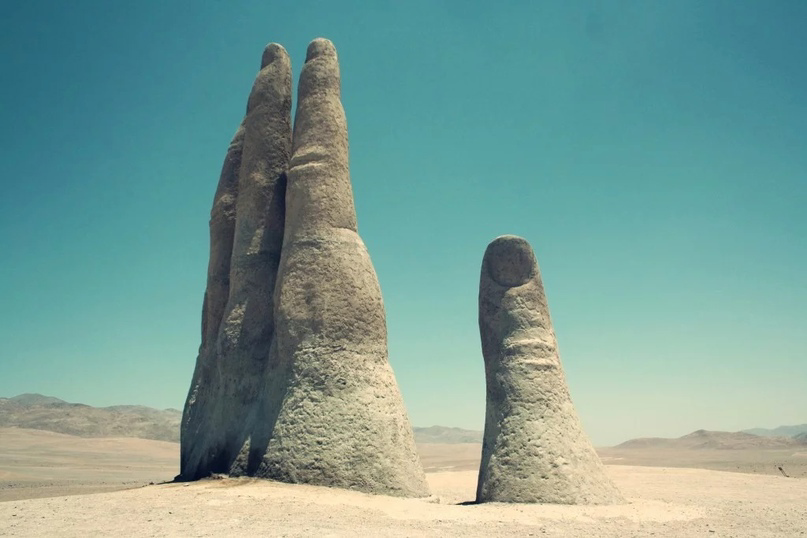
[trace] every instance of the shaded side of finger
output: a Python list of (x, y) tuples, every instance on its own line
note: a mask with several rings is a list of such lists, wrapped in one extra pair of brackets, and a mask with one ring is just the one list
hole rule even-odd
[(207, 349), (214, 340), (219, 329), (229, 295), (230, 279), (230, 265), (233, 247), (236, 219), (236, 206), (238, 187), (238, 179), (241, 163), (244, 138), (244, 123), (242, 122), (231, 142), (223, 164), (220, 178), (214, 198), (210, 220), (210, 253), (205, 301), (203, 312), (202, 347)]

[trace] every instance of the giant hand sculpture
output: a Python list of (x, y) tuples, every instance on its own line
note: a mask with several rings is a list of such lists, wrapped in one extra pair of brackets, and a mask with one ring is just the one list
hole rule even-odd
[(289, 57), (280, 45), (268, 45), (247, 106), (247, 114), (227, 153), (212, 211), (210, 265), (203, 312), (202, 342), (182, 421), (180, 479), (196, 479), (214, 473), (255, 476), (402, 496), (425, 496), (429, 493), (416, 451), (408, 417), (387, 357), (386, 322), (380, 288), (370, 258), (358, 232), (348, 165), (347, 126), (340, 98), (340, 75), (336, 51), (331, 42), (321, 38), (310, 43), (300, 79), (293, 137), (290, 129), (291, 73)]

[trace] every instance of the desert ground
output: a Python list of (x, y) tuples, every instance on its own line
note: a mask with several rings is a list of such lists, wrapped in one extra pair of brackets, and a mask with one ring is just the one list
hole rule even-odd
[[(588, 506), (473, 504), (480, 447), (478, 443), (418, 445), (434, 497), (427, 499), (402, 499), (327, 488), (245, 479), (212, 479), (191, 483), (170, 483), (179, 465), (177, 443), (126, 438), (87, 439), (37, 430), (2, 428), (0, 432), (0, 536), (214, 536), (233, 535), (304, 536), (606, 536), (698, 536), (721, 537), (807, 536), (807, 453), (789, 450), (712, 450), (696, 451), (611, 448), (599, 450), (609, 474), (630, 502), (620, 506)], [(777, 469), (782, 466), (790, 479)]]
[[(81, 494), (126, 489), (171, 480), (178, 470), (178, 443), (131, 438), (85, 438), (39, 430), (15, 428), (0, 428), (0, 502), (11, 500)], [(0, 522), (0, 533), (3, 528)]]

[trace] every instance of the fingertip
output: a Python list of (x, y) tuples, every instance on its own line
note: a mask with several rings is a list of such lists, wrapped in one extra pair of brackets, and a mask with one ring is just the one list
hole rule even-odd
[(286, 50), (282, 45), (275, 43), (269, 43), (264, 49), (261, 62), (261, 70), (279, 58), (288, 58), (288, 54)]
[(311, 41), (307, 49), (306, 60), (304, 61), (308, 62), (317, 58), (325, 56), (331, 56), (336, 57), (336, 49), (333, 43), (329, 40), (325, 38), (320, 37)]
[(533, 251), (528, 241), (518, 236), (512, 235), (503, 235), (493, 240), (488, 246), (485, 252), (484, 261), (489, 276), (500, 285), (507, 287), (516, 287), (524, 284), (532, 278), (537, 270), (537, 262)]
[[(305, 99), (313, 95), (328, 96), (339, 98), (341, 83), (339, 61), (336, 50), (332, 42), (324, 38), (318, 38), (309, 43), (306, 60), (300, 74), (298, 89), (298, 113)], [(306, 108), (312, 104), (306, 104)], [(323, 106), (319, 104), (315, 107)]]

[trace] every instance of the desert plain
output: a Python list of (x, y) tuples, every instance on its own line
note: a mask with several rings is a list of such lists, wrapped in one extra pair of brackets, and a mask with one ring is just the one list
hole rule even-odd
[(417, 443), (433, 496), (426, 499), (403, 499), (328, 488), (251, 479), (207, 479), (195, 482), (173, 483), (178, 468), (179, 444), (171, 442), (131, 438), (86, 438), (45, 431), (20, 428), (0, 428), (0, 536), (219, 536), (242, 535), (291, 536), (554, 536), (618, 537), (635, 536), (782, 537), (807, 535), (807, 450), (746, 447), (742, 448), (702, 449), (661, 447), (650, 441), (632, 446), (597, 449), (609, 474), (629, 502), (616, 506), (575, 506), (487, 503), (473, 505), (481, 445), (477, 443)]

